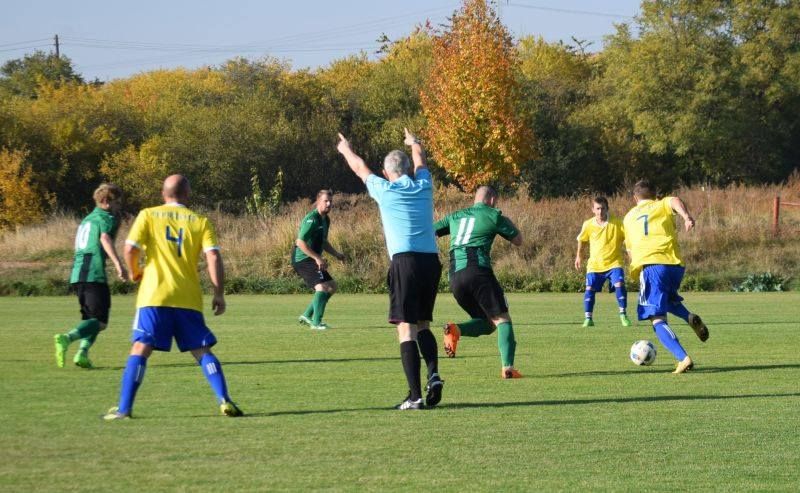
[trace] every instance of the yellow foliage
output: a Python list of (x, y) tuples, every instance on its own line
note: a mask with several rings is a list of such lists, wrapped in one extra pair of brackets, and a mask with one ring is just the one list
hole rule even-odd
[(10, 151), (4, 148), (0, 152), (0, 229), (23, 224), (31, 224), (41, 222), (44, 216), (42, 195), (36, 189), (32, 181), (32, 172), (25, 162), (27, 153), (20, 151)]
[(159, 203), (160, 199), (159, 195), (158, 184), (168, 175), (167, 156), (161, 149), (161, 141), (159, 137), (152, 137), (137, 148), (133, 145), (129, 145), (122, 150), (105, 158), (101, 164), (100, 171), (109, 180), (122, 188), (129, 205), (146, 206)]

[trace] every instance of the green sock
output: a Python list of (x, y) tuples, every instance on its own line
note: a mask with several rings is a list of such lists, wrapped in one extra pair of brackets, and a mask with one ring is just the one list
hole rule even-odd
[(508, 367), (513, 366), (515, 353), (516, 343), (514, 335), (512, 323), (510, 322), (504, 322), (499, 324), (498, 325), (498, 344), (503, 367)]
[(314, 300), (311, 301), (303, 314), (304, 317), (310, 318), (313, 316), (314, 312)]
[(318, 325), (321, 323), (324, 313), (325, 307), (330, 296), (327, 292), (323, 291), (316, 291), (314, 297), (312, 304), (313, 306), (313, 318), (312, 322), (314, 325)]
[(461, 336), (476, 337), (483, 335), (488, 335), (494, 332), (495, 328), (488, 320), (475, 318), (468, 321), (457, 324), (461, 332)]
[(79, 351), (84, 353), (88, 352), (88, 349), (93, 345), (97, 338), (98, 334), (85, 338), (81, 339), (80, 345), (79, 347)]
[(66, 334), (70, 342), (80, 339), (84, 339), (92, 336), (96, 336), (100, 329), (100, 322), (96, 319), (88, 319), (83, 321), (68, 333)]

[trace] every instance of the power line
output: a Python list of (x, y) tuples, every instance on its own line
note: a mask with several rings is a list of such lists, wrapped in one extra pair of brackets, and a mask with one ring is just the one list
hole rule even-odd
[(625, 15), (606, 12), (590, 11), (570, 9), (547, 7), (535, 5), (512, 3), (507, 3), (508, 6), (516, 7), (535, 10), (581, 15), (586, 15), (603, 17), (618, 18), (633, 19), (634, 16)]
[(47, 44), (43, 44), (27, 46), (21, 46), (16, 48), (12, 48), (4, 49), (0, 50), (0, 53), (5, 52), (9, 52), (22, 50), (26, 50), (38, 48), (49, 47), (53, 44), (49, 43)]
[(0, 44), (0, 48), (2, 48), (19, 45), (36, 43), (44, 41), (48, 41), (51, 39), (49, 38), (39, 38), (41, 39), (36, 39), (32, 40), (15, 42), (14, 43)]

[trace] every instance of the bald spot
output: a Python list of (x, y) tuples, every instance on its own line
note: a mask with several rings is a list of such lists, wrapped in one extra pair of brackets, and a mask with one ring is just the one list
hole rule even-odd
[(179, 202), (185, 201), (188, 197), (190, 188), (188, 179), (182, 175), (177, 174), (169, 176), (165, 179), (162, 190), (162, 194), (166, 202), (167, 201), (172, 201), (176, 200)]
[(480, 186), (476, 191), (474, 203), (484, 203), (489, 204), (493, 199), (497, 197), (497, 193), (492, 187), (488, 186)]

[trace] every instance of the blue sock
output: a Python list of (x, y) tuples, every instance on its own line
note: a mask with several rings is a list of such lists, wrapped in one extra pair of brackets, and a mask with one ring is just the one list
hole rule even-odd
[(690, 313), (686, 307), (682, 303), (678, 302), (679, 303), (674, 303), (670, 304), (668, 312), (682, 319), (688, 323), (688, 318)]
[(118, 408), (118, 413), (130, 415), (137, 390), (143, 380), (146, 368), (147, 358), (136, 355), (130, 355), (127, 360), (126, 367), (123, 373)]
[(627, 291), (624, 284), (621, 286), (615, 286), (615, 294), (617, 299), (618, 305), (621, 310), (621, 314), (625, 312), (627, 307)]
[(587, 313), (592, 313), (595, 302), (595, 291), (587, 289), (585, 292), (584, 303), (584, 311)]
[(659, 340), (674, 356), (678, 361), (682, 361), (687, 355), (684, 349), (680, 343), (677, 337), (666, 322), (662, 321), (654, 324), (653, 328)]
[(214, 354), (210, 353), (206, 353), (201, 359), (199, 363), (203, 372), (207, 379), (212, 389), (220, 402), (224, 401), (230, 401), (226, 383), (222, 370), (221, 364)]

